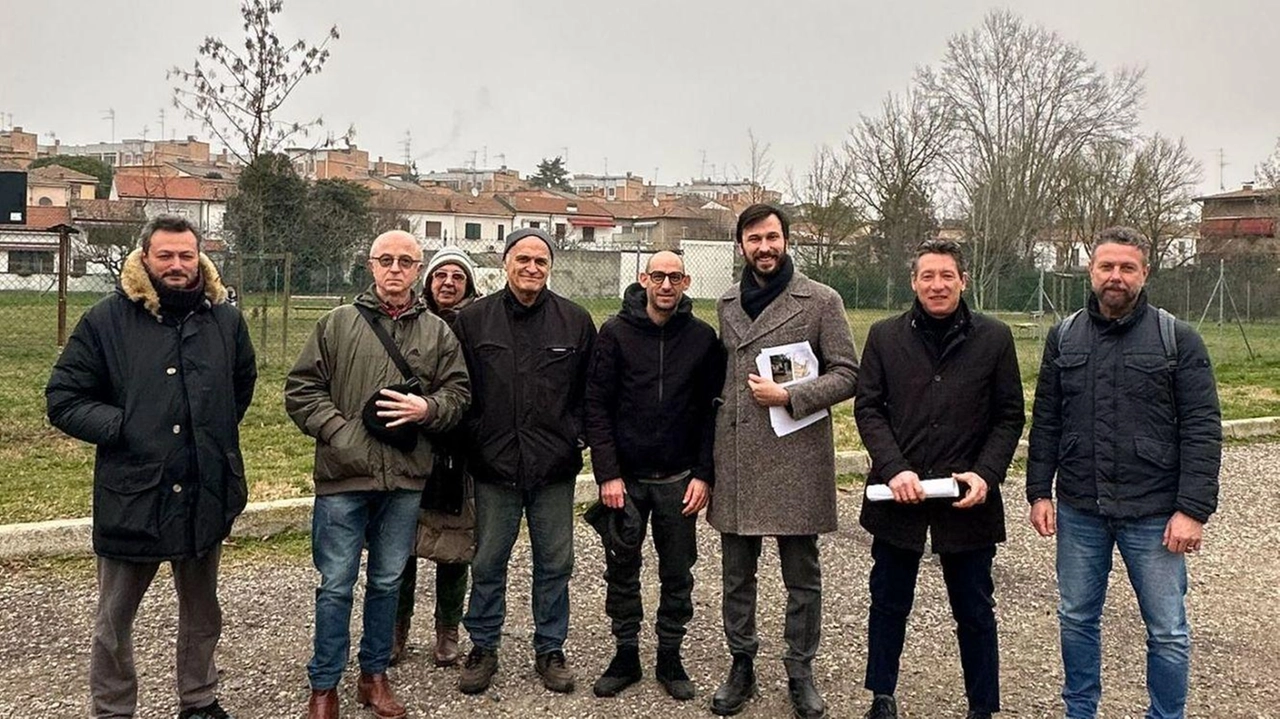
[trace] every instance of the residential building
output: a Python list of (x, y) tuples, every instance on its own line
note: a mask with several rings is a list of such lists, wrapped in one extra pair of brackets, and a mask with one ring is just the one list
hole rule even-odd
[(624, 249), (638, 246), (649, 250), (680, 249), (685, 240), (732, 240), (735, 217), (725, 210), (704, 209), (686, 202), (620, 201), (598, 203), (615, 218), (616, 231), (612, 238), (615, 245)]
[(345, 148), (290, 148), (285, 151), (291, 159), (298, 174), (310, 180), (335, 179), (358, 180), (366, 178), (370, 175), (369, 152), (352, 145)]
[(1280, 238), (1277, 234), (1277, 221), (1280, 217), (1280, 188), (1258, 188), (1252, 183), (1244, 183), (1241, 189), (1193, 198), (1202, 205), (1198, 251), (1202, 257), (1229, 259), (1240, 256), (1261, 255), (1273, 257), (1280, 255)]
[(424, 186), (433, 186), (444, 187), (459, 192), (469, 192), (474, 190), (479, 193), (499, 193), (514, 192), (527, 189), (527, 184), (519, 178), (519, 172), (504, 165), (496, 169), (451, 168), (444, 171), (436, 171), (420, 174), (418, 182)]
[(175, 214), (185, 217), (196, 224), (206, 238), (220, 243), (227, 200), (237, 191), (236, 183), (232, 180), (189, 177), (177, 177), (123, 173), (114, 177), (110, 200), (136, 200), (141, 202), (144, 214), (149, 218), (162, 214)]
[(768, 189), (759, 184), (746, 179), (739, 181), (703, 179), (672, 185), (645, 185), (647, 197), (655, 197), (661, 200), (667, 198), (681, 198), (693, 196), (715, 201), (750, 204), (756, 202), (781, 202), (782, 196), (779, 191)]
[(38, 157), (37, 134), (24, 132), (22, 127), (18, 126), (7, 130), (0, 130), (0, 165), (9, 165), (23, 170)]
[(613, 216), (599, 204), (568, 193), (558, 193), (550, 191), (528, 191), (495, 196), (514, 213), (513, 227), (520, 228), (531, 227), (543, 229), (557, 242), (560, 247), (589, 249), (595, 247), (613, 247), (613, 235), (617, 230)]
[(48, 165), (27, 171), (27, 204), (32, 206), (49, 207), (67, 207), (72, 200), (93, 199), (98, 178), (58, 165)]
[(470, 253), (489, 252), (501, 252), (506, 235), (514, 226), (514, 212), (506, 205), (490, 196), (482, 195), (473, 196), (468, 193), (438, 192), (419, 190), (388, 190), (375, 192), (373, 203), (377, 212), (390, 213), (401, 219), (403, 228), (417, 236), (427, 251), (453, 245)]
[(569, 181), (572, 191), (579, 196), (614, 201), (640, 201), (647, 198), (646, 187), (641, 177), (628, 172), (624, 175), (607, 175), (575, 174)]
[[(40, 155), (45, 156), (67, 155), (92, 157), (111, 167), (160, 164), (168, 162), (177, 162), (204, 165), (211, 164), (210, 145), (190, 135), (184, 140), (164, 140), (126, 139), (119, 142), (79, 144), (64, 144), (57, 141), (52, 145), (40, 147)], [(217, 159), (228, 165), (225, 151)]]

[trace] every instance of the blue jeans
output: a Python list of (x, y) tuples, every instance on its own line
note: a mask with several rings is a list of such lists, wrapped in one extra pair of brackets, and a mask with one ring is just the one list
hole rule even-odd
[(1057, 572), (1060, 595), (1059, 614), (1065, 680), (1063, 694), (1068, 719), (1094, 718), (1101, 694), (1101, 619), (1112, 562), (1113, 546), (1119, 548), (1147, 630), (1147, 683), (1150, 705), (1145, 716), (1149, 719), (1183, 718), (1187, 694), (1190, 640), (1184, 600), (1187, 588), (1185, 556), (1168, 551), (1161, 543), (1169, 515), (1127, 519), (1111, 519), (1071, 508), (1061, 501), (1057, 507)]
[(362, 634), (358, 656), (361, 671), (370, 674), (384, 673), (389, 663), (401, 573), (411, 553), (416, 529), (420, 492), (400, 490), (352, 492), (317, 496), (314, 503), (312, 533), (313, 561), (322, 578), (316, 594), (314, 654), (307, 667), (311, 686), (318, 691), (336, 687), (346, 664), (350, 646), (350, 622), (353, 600), (353, 588), (358, 576), (362, 549), (368, 548)]
[(534, 650), (539, 655), (562, 649), (567, 637), (569, 618), (568, 584), (573, 570), (573, 505), (574, 483), (555, 483), (530, 492), (478, 481), (475, 485), (477, 550), (471, 566), (472, 586), (468, 609), (463, 622), (474, 646), (497, 651), (505, 616), (508, 565), (523, 515), (528, 522), (533, 564), (532, 610), (535, 625)]

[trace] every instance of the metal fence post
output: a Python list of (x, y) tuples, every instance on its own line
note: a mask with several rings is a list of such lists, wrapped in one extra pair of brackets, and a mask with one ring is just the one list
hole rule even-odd
[(70, 259), (70, 234), (73, 229), (64, 225), (59, 228), (58, 268), (57, 277), (57, 345), (60, 350), (65, 346), (67, 334), (66, 326), (67, 322), (67, 304), (68, 282)]

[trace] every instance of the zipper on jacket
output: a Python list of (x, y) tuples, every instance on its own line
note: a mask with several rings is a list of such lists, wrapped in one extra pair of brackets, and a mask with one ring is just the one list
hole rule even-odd
[(665, 325), (660, 331), (659, 373), (658, 392), (658, 398), (660, 405), (663, 400), (664, 392), (664, 380), (665, 372), (664, 368), (665, 350)]

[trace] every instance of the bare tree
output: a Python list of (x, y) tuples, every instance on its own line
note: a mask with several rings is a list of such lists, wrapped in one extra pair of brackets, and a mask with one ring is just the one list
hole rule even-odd
[(191, 118), (198, 120), (246, 166), (262, 154), (279, 151), (297, 138), (322, 125), (320, 117), (304, 122), (280, 120), (275, 116), (303, 79), (321, 72), (330, 55), (328, 43), (339, 38), (337, 27), (332, 27), (320, 43), (312, 44), (300, 39), (286, 46), (275, 32), (275, 18), (282, 12), (283, 0), (242, 0), (240, 9), (244, 40), (229, 44), (219, 38), (207, 37), (197, 50), (197, 58), (190, 70), (173, 67), (166, 76), (180, 80), (180, 85), (174, 88), (173, 103)]
[(890, 94), (882, 103), (879, 113), (873, 116), (863, 115), (849, 132), (844, 148), (849, 174), (851, 197), (868, 209), (876, 220), (871, 259), (896, 267), (913, 247), (936, 231), (937, 225), (933, 216), (932, 179), (941, 168), (941, 158), (950, 130), (950, 118), (945, 107), (920, 92), (909, 90), (904, 96)]
[(750, 184), (750, 198), (752, 203), (762, 202), (766, 199), (768, 186), (771, 182), (774, 169), (774, 162), (771, 156), (771, 143), (761, 143), (754, 134), (753, 130), (749, 127), (748, 131), (749, 145), (749, 174), (747, 178)]
[(1134, 177), (1137, 190), (1128, 208), (1126, 222), (1144, 233), (1151, 241), (1151, 271), (1157, 273), (1167, 260), (1179, 260), (1168, 253), (1171, 241), (1186, 235), (1195, 220), (1193, 198), (1196, 187), (1202, 179), (1201, 163), (1189, 153), (1183, 139), (1173, 140), (1157, 134), (1145, 140), (1138, 148), (1134, 164)]
[(862, 234), (866, 226), (865, 212), (852, 191), (852, 164), (828, 146), (824, 145), (815, 150), (809, 167), (800, 178), (788, 172), (789, 191), (797, 205), (797, 214), (792, 230), (797, 258), (804, 263), (806, 272), (823, 281), (833, 269), (852, 254), (854, 241)]
[(977, 29), (951, 38), (938, 69), (923, 68), (916, 79), (921, 90), (943, 105), (955, 124), (946, 153), (942, 154), (949, 180), (959, 187), (968, 212), (975, 299), (980, 307), (1000, 270), (1029, 255), (1038, 233), (1050, 224), (1070, 160), (1091, 146), (1132, 135), (1143, 90), (1141, 70), (1122, 69), (1107, 76), (1078, 47), (1045, 28), (1028, 24), (1008, 10), (989, 13)]

